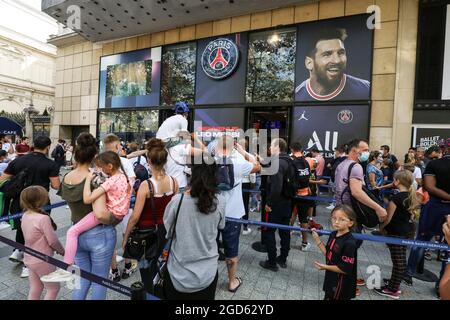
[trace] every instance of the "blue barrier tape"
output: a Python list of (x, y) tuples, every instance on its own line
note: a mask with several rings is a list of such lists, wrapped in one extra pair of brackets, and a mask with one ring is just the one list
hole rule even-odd
[[(381, 236), (376, 236), (358, 233), (352, 233), (353, 237), (358, 240), (363, 240), (390, 244), (406, 246), (410, 246), (433, 249), (443, 250), (450, 251), (450, 246), (445, 244), (428, 242), (425, 241), (413, 240)], [(311, 230), (303, 228), (278, 224), (263, 222), (230, 218), (227, 217), (225, 220), (243, 224), (257, 225), (272, 228), (276, 228), (280, 229), (296, 231), (311, 232)], [(317, 230), (317, 234), (328, 235), (333, 231), (325, 230)]]
[[(296, 196), (295, 199), (304, 200), (316, 201), (321, 202), (328, 203), (332, 203), (336, 200), (333, 198), (320, 197), (306, 196)], [(243, 192), (254, 193), (259, 193), (262, 191), (246, 189), (242, 189)]]
[[(15, 213), (17, 214), (10, 215), (0, 218), (0, 222), (7, 221), (8, 221), (11, 219), (17, 219), (21, 217), (22, 217), (23, 213)], [(67, 204), (68, 203), (64, 201), (62, 202), (61, 202), (43, 207), (44, 212), (45, 211), (63, 206)]]
[[(66, 270), (71, 266), (64, 262), (25, 246), (7, 238), (0, 235), (0, 241), (34, 257), (44, 261), (59, 268)], [(116, 283), (112, 280), (106, 279), (91, 273), (80, 269), (80, 274), (79, 276), (93, 282), (125, 295), (131, 298), (131, 289), (123, 285)], [(65, 201), (55, 204), (46, 206), (42, 210), (47, 210), (63, 206), (67, 204)], [(0, 221), (5, 221), (10, 219), (14, 219), (22, 217), (23, 213), (18, 213), (1, 219)], [(149, 300), (160, 300), (160, 299), (150, 294), (146, 293), (146, 299)]]

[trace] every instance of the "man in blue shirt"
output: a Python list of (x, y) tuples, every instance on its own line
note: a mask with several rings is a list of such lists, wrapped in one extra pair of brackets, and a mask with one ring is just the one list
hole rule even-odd
[(335, 99), (342, 100), (368, 100), (370, 97), (370, 82), (347, 74), (345, 73), (347, 66), (347, 54), (344, 43), (347, 36), (345, 29), (326, 29), (316, 35), (311, 43), (311, 46), (305, 59), (305, 67), (310, 71), (310, 78), (306, 80), (295, 89), (297, 101), (327, 101)]

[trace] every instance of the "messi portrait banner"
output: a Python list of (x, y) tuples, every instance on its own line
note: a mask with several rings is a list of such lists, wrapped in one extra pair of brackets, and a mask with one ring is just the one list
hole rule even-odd
[(298, 27), (295, 97), (295, 101), (306, 102), (345, 101), (357, 101), (370, 100), (373, 41), (373, 30), (368, 29), (367, 24), (368, 14), (303, 24)]
[(332, 157), (335, 148), (342, 145), (355, 138), (368, 139), (369, 133), (369, 119), (370, 109), (368, 105), (358, 105), (344, 106), (320, 106), (294, 107), (293, 118), (292, 141), (299, 141), (305, 149), (316, 147), (320, 152), (324, 152), (326, 157)]

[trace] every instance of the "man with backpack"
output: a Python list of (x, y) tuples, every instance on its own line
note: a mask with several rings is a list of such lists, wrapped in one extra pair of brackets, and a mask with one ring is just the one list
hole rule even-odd
[[(288, 150), (286, 140), (278, 138), (271, 141), (270, 152), (272, 159), (272, 163), (278, 162), (278, 169), (275, 174), (268, 176), (266, 184), (266, 203), (265, 207), (266, 215), (266, 222), (289, 226), (291, 217), (291, 199), (295, 194), (293, 182), (295, 175), (295, 171), (292, 160), (287, 153)], [(268, 260), (260, 261), (260, 266), (264, 268), (275, 272), (278, 271), (278, 265), (283, 268), (287, 268), (286, 262), (290, 248), (290, 231), (286, 230), (278, 229), (281, 245), (280, 255), (277, 258), (277, 251), (275, 235), (276, 228), (268, 228), (263, 232), (264, 244), (266, 245), (268, 254)]]
[[(294, 187), (296, 191), (296, 196), (311, 196), (310, 180), (311, 172), (312, 171), (310, 165), (304, 156), (304, 151), (302, 145), (298, 142), (294, 142), (291, 146), (292, 157), (295, 168), (295, 173)], [(295, 209), (301, 226), (301, 227), (305, 229), (309, 227), (308, 214), (308, 210), (314, 206), (314, 201), (298, 199), (299, 198), (292, 198), (292, 218), (290, 224), (294, 226), (295, 220)], [(308, 242), (308, 237), (307, 232), (301, 232), (302, 236), (302, 251), (308, 251), (310, 245)]]
[[(354, 206), (355, 201), (351, 198), (373, 210), (378, 218), (379, 222), (383, 222), (387, 217), (387, 212), (382, 206), (371, 198), (364, 190), (364, 176), (363, 169), (360, 163), (367, 161), (370, 153), (368, 142), (362, 139), (354, 139), (348, 143), (348, 158), (340, 163), (336, 169), (335, 178), (336, 193), (335, 194), (336, 206), (339, 206), (343, 204), (351, 206), (357, 214), (358, 218), (357, 232), (361, 233), (363, 227), (361, 223), (361, 217), (358, 210)], [(358, 279), (358, 285), (363, 286), (366, 282), (362, 279)], [(358, 248), (360, 247), (363, 241), (357, 241)]]
[[(51, 140), (48, 137), (40, 136), (34, 140), (34, 151), (30, 153), (17, 158), (10, 163), (0, 178), (0, 181), (9, 180), (3, 184), (0, 190), (5, 196), (11, 198), (10, 211), (11, 214), (21, 212), (20, 203), (20, 194), (22, 190), (29, 186), (35, 185), (44, 187), (48, 191), (50, 186), (54, 189), (58, 190), (60, 186), (59, 173), (59, 166), (53, 161), (47, 158), (51, 144)], [(15, 241), (21, 244), (25, 244), (23, 233), (21, 227), (21, 220), (18, 219), (14, 222), (17, 229)], [(23, 252), (15, 250), (9, 259), (14, 262), (23, 262)], [(24, 266), (22, 272), (21, 277), (28, 277), (28, 269)], [(50, 210), (46, 211), (50, 214)]]
[[(242, 195), (242, 180), (244, 176), (261, 171), (261, 167), (244, 149), (241, 145), (235, 143), (233, 138), (224, 134), (218, 139), (216, 148), (215, 159), (218, 166), (217, 178), (221, 192), (225, 199), (225, 216), (231, 218), (240, 219), (245, 215), (245, 210)], [(229, 280), (228, 291), (235, 293), (242, 283), (242, 279), (236, 276), (237, 272), (239, 241), (241, 227), (240, 223), (230, 221), (226, 221), (225, 229), (222, 232), (222, 236)], [(237, 150), (243, 157), (234, 155)], [(232, 172), (232, 176), (228, 176), (227, 174)]]

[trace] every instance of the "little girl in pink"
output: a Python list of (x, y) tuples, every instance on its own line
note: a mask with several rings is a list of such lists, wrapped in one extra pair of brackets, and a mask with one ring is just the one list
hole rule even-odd
[[(120, 223), (129, 210), (131, 195), (131, 187), (128, 178), (121, 168), (122, 168), (120, 159), (118, 155), (111, 151), (106, 151), (98, 156), (95, 161), (97, 166), (101, 168), (103, 173), (109, 176), (103, 184), (95, 190), (91, 191), (92, 174), (86, 178), (83, 194), (84, 203), (89, 204), (93, 203), (93, 211), (87, 215), (81, 220), (70, 228), (67, 233), (66, 250), (64, 257), (64, 262), (68, 264), (73, 264), (77, 250), (78, 238), (80, 234), (100, 224), (110, 224), (115, 225)], [(72, 278), (72, 273), (61, 269), (41, 278), (42, 282), (61, 282), (68, 281)]]
[[(49, 215), (42, 211), (42, 207), (48, 203), (48, 192), (41, 186), (29, 186), (21, 192), (20, 199), (21, 206), (25, 212), (22, 218), (21, 224), (25, 240), (25, 246), (49, 256), (53, 256), (54, 252), (64, 255), (64, 249), (55, 232), (56, 226), (51, 219)], [(29, 271), (29, 280), (30, 288), (28, 296), (28, 300), (40, 300), (44, 287), (46, 290), (45, 300), (55, 300), (60, 289), (60, 285), (56, 283), (42, 283), (39, 278), (54, 271), (56, 267), (44, 261), (25, 253), (24, 258), (24, 263), (27, 267)]]

